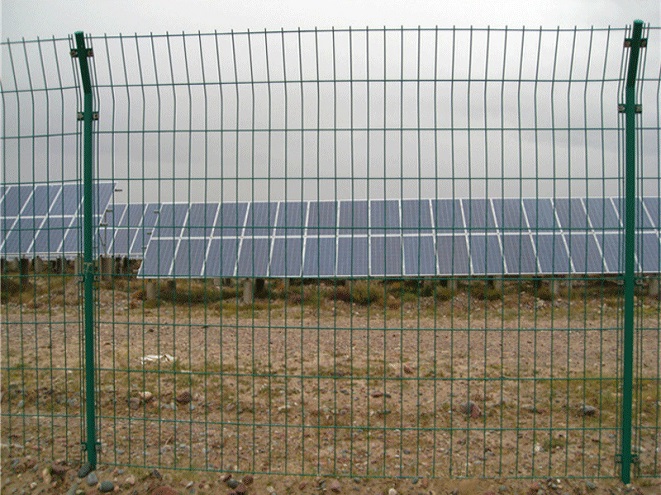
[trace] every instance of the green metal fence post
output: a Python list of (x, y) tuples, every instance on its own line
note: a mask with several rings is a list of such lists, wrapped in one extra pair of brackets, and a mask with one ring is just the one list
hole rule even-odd
[(76, 32), (77, 57), (79, 61), (84, 94), (83, 129), (83, 162), (84, 202), (83, 206), (84, 218), (83, 228), (84, 248), (83, 278), (84, 292), (85, 368), (86, 429), (87, 437), (84, 443), (87, 453), (88, 461), (92, 469), (96, 468), (97, 457), (96, 446), (95, 372), (94, 313), (93, 289), (94, 275), (93, 246), (93, 143), (92, 139), (93, 125), (93, 97), (91, 87), (91, 81), (87, 58), (92, 53), (85, 47), (84, 32)]
[(635, 268), (634, 264), (636, 224), (635, 220), (636, 208), (636, 155), (635, 132), (637, 106), (635, 102), (635, 89), (643, 22), (637, 19), (633, 24), (632, 37), (625, 40), (625, 47), (630, 48), (629, 61), (625, 90), (625, 135), (626, 157), (625, 182), (625, 241), (624, 312), (623, 375), (622, 384), (623, 388), (621, 448), (621, 481), (626, 484), (630, 482), (632, 458), (632, 427), (633, 395), (634, 311)]

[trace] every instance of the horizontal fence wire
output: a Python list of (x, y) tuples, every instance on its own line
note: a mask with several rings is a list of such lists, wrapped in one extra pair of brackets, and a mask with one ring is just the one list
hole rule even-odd
[[(386, 28), (87, 36), (94, 101), (94, 197), (96, 420), (100, 464), (127, 467), (358, 477), (610, 478), (619, 476), (622, 428), (625, 178), (624, 97), (630, 27), (573, 29)], [(2, 44), (3, 182), (0, 197), (2, 228), (2, 442), (11, 458), (32, 449), (42, 458), (81, 460), (86, 439), (82, 273), (83, 225), (82, 92), (73, 38), (7, 41)], [(636, 80), (637, 122), (634, 391), (632, 408), (634, 476), (660, 477), (661, 365), (661, 238), (661, 70), (658, 28), (646, 26)]]

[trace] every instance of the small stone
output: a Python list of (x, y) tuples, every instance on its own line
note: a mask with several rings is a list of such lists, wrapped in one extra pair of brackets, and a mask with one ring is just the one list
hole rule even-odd
[(93, 486), (97, 484), (99, 482), (97, 474), (93, 471), (92, 472), (88, 474), (86, 478), (86, 482), (89, 486)]
[(419, 482), (419, 478), (415, 477), (411, 480), (411, 483), (415, 485), (416, 484)]
[(134, 398), (130, 398), (128, 402), (130, 409), (135, 410), (139, 409), (141, 404), (141, 399), (136, 397), (132, 397)]
[(330, 491), (334, 492), (335, 493), (340, 493), (341, 491), (341, 485), (339, 481), (338, 480), (334, 480), (330, 483), (329, 487)]
[(589, 405), (583, 404), (581, 407), (581, 413), (585, 416), (591, 417), (596, 415), (598, 411), (597, 408)]
[(245, 494), (247, 491), (247, 487), (243, 483), (239, 483), (235, 489), (236, 493), (240, 495)]
[(106, 493), (114, 491), (114, 486), (113, 482), (109, 481), (103, 481), (99, 486), (98, 490), (102, 493)]
[(253, 483), (254, 479), (252, 475), (248, 474), (242, 478), (242, 483), (247, 486), (249, 486)]
[(160, 473), (157, 469), (155, 469), (151, 471), (150, 476), (157, 479), (162, 479), (162, 475)]
[(152, 393), (148, 391), (143, 391), (145, 392), (140, 392), (139, 395), (140, 399), (146, 403), (147, 402), (151, 401), (153, 397), (153, 395)]
[(189, 481), (191, 482), (188, 482), (185, 486), (186, 489), (190, 489), (194, 485), (194, 481)]
[(76, 482), (75, 482), (66, 493), (66, 495), (75, 495), (77, 491), (78, 487), (78, 483)]
[(49, 467), (43, 469), (42, 474), (42, 478), (45, 484), (49, 484), (52, 482), (52, 478), (51, 471)]
[(477, 404), (469, 400), (468, 402), (460, 405), (460, 411), (464, 414), (474, 419), (479, 418), (482, 414), (481, 410)]
[(187, 404), (191, 402), (192, 400), (192, 396), (190, 392), (189, 391), (185, 391), (176, 396), (176, 400), (178, 403), (183, 404)]
[(503, 493), (508, 491), (508, 487), (505, 485), (500, 485), (498, 489), (499, 492)]
[(266, 489), (267, 493), (271, 494), (275, 494), (276, 492), (274, 487), (270, 485), (266, 487)]
[(388, 492), (388, 495), (398, 495), (398, 493), (396, 489), (392, 488), (390, 488)]
[(68, 470), (68, 467), (62, 464), (58, 463), (53, 463), (51, 466), (50, 471), (51, 469), (51, 474), (55, 476), (64, 476)]
[(134, 486), (136, 482), (135, 476), (133, 475), (131, 475), (127, 477), (124, 483), (127, 486)]
[(221, 477), (221, 481), (225, 483), (227, 483), (228, 480), (232, 478), (232, 474), (230, 473), (226, 473)]
[(299, 490), (302, 491), (306, 488), (307, 484), (305, 481), (303, 481), (299, 483)]
[(595, 490), (599, 487), (593, 482), (588, 480), (587, 482), (586, 480), (586, 487), (590, 490)]
[(84, 479), (90, 472), (92, 472), (92, 467), (90, 463), (87, 462), (82, 465), (77, 474), (78, 478)]
[(227, 486), (232, 489), (236, 489), (237, 487), (240, 483), (239, 481), (233, 478), (229, 478), (226, 482)]
[(33, 481), (30, 485), (30, 489), (34, 490), (37, 487), (38, 483), (34, 482)]
[(541, 485), (538, 483), (536, 482), (531, 484), (528, 490), (528, 495), (536, 495), (541, 489)]

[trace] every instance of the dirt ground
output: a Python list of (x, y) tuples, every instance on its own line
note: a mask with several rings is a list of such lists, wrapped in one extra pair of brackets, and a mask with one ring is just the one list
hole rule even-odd
[[(111, 481), (121, 493), (148, 493), (165, 484), (182, 493), (230, 493), (221, 474), (254, 475), (247, 493), (387, 493), (392, 488), (401, 493), (653, 493), (661, 492), (660, 315), (659, 300), (637, 296), (636, 377), (634, 388), (634, 487), (622, 487), (616, 480), (621, 398), (622, 302), (618, 287), (607, 282), (575, 283), (554, 295), (532, 283), (508, 282), (491, 287), (461, 284), (453, 293), (441, 285), (432, 287), (395, 282), (366, 289), (364, 284), (270, 285), (250, 304), (243, 304), (240, 292), (186, 285), (163, 287), (158, 301), (146, 301), (142, 281), (118, 279), (99, 284), (96, 318), (99, 479)], [(81, 359), (83, 348), (79, 285), (73, 277), (49, 276), (2, 297), (2, 493), (65, 493), (76, 483), (84, 437)], [(77, 489), (98, 492), (83, 480)]]

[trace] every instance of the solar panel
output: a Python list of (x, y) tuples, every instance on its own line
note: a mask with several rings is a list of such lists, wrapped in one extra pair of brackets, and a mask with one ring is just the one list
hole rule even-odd
[(239, 238), (215, 238), (210, 241), (208, 253), (205, 264), (203, 274), (206, 277), (218, 278), (234, 276), (237, 263), (237, 256), (239, 245)]
[(518, 234), (511, 233), (502, 235), (503, 252), (507, 268), (507, 273), (512, 274), (524, 273), (533, 274), (538, 272), (537, 261), (531, 237), (527, 232)]
[(153, 230), (152, 236), (162, 238), (175, 238), (180, 236), (183, 229), (184, 223), (188, 213), (189, 204), (180, 203), (163, 203), (159, 211), (158, 221)]
[(201, 276), (202, 268), (204, 263), (206, 252), (206, 240), (197, 238), (184, 238), (179, 243), (175, 259), (173, 264), (172, 273), (172, 277), (185, 276), (190, 276), (197, 277)]
[(250, 238), (248, 237), (243, 239), (237, 266), (237, 276), (250, 277), (266, 277), (268, 271), (268, 267), (270, 254), (271, 242), (269, 238)]
[(418, 234), (422, 235), (427, 234), (432, 234), (432, 225), (430, 204), (429, 200), (401, 200), (402, 218), (402, 225), (404, 233)]
[(66, 232), (73, 220), (73, 217), (59, 217), (46, 217), (35, 237), (33, 249), (34, 254), (42, 256), (48, 256), (52, 253), (60, 252), (59, 251)]
[(34, 218), (26, 217), (24, 218), (18, 218), (7, 235), (2, 250), (3, 256), (8, 256), (22, 254), (31, 254), (36, 233), (40, 225), (44, 220), (44, 218)]
[(354, 277), (364, 277), (369, 275), (369, 259), (368, 240), (366, 236), (356, 236), (354, 237), (341, 237), (338, 239), (337, 272), (337, 276)]
[(306, 277), (331, 277), (335, 275), (336, 255), (336, 237), (308, 237), (306, 240), (303, 271), (302, 275)]
[(141, 225), (146, 207), (148, 205), (142, 204), (130, 204), (126, 206), (126, 210), (124, 214), (120, 219), (118, 226), (121, 227), (137, 227)]
[(55, 200), (50, 210), (50, 214), (53, 215), (69, 216), (81, 213), (83, 212), (79, 210), (83, 197), (82, 185), (67, 183), (62, 186), (62, 190)]
[(125, 228), (121, 229), (117, 229), (115, 233), (113, 242), (109, 248), (109, 253), (115, 256), (124, 256), (129, 257), (131, 252), (131, 247), (138, 233), (138, 229), (132, 229)]
[(374, 276), (400, 276), (403, 274), (402, 265), (402, 254), (401, 237), (387, 236), (388, 237), (375, 236), (370, 237), (371, 265), (371, 274)]
[(220, 204), (219, 210), (216, 221), (214, 225), (213, 237), (238, 237), (242, 235), (249, 203), (243, 203), (224, 203)]
[(468, 246), (466, 236), (462, 234), (456, 235), (440, 235), (436, 237), (436, 244), (438, 260), (438, 274), (442, 276), (464, 276), (470, 274), (469, 267), (469, 263)]
[(34, 187), (33, 193), (25, 204), (21, 212), (21, 216), (44, 216), (48, 213), (53, 202), (60, 193), (62, 188), (61, 185), (38, 185)]
[(351, 201), (346, 200), (339, 203), (340, 210), (339, 223), (339, 233), (347, 235), (363, 235), (367, 234), (368, 220), (368, 203), (364, 200)]
[(217, 203), (194, 203), (190, 205), (188, 217), (184, 226), (183, 237), (210, 237), (212, 232), (217, 210), (219, 206)]
[(281, 236), (294, 237), (303, 235), (306, 225), (307, 207), (307, 203), (299, 202), (282, 202), (280, 204), (276, 227), (276, 235)]
[(145, 277), (151, 277), (153, 278), (162, 276), (166, 277), (170, 276), (171, 269), (174, 257), (176, 244), (177, 241), (173, 239), (154, 239), (149, 245), (145, 253), (145, 256), (140, 269), (140, 274)]
[(462, 212), (460, 200), (439, 199), (439, 200), (432, 201), (432, 206), (434, 218), (434, 223), (437, 233), (450, 233), (463, 231), (465, 227)]
[(661, 228), (661, 203), (660, 198), (646, 197), (642, 199), (646, 210), (646, 214), (648, 217), (652, 226), (657, 229)]
[(409, 276), (424, 275), (436, 275), (437, 271), (436, 264), (436, 256), (434, 246), (434, 241), (432, 236), (403, 236), (404, 262), (404, 274)]
[(302, 263), (303, 242), (301, 238), (293, 237), (287, 238), (276, 238), (273, 243), (273, 252), (271, 257), (270, 268), (269, 272), (270, 276), (279, 277), (299, 277), (301, 273)]
[(499, 240), (497, 235), (481, 235), (473, 234), (468, 236), (469, 241), (470, 255), (472, 263), (473, 274), (480, 275), (493, 275), (505, 273), (504, 259), (501, 250)]
[(496, 221), (499, 228), (504, 231), (522, 231), (523, 229), (527, 229), (527, 225), (522, 203), (520, 199), (516, 198), (507, 198), (503, 199), (499, 198), (492, 199)]
[[(168, 230), (180, 247), (169, 255), (176, 268), (167, 274), (172, 276), (307, 277), (352, 277), (443, 276), (596, 273), (620, 273), (619, 255), (622, 233), (617, 209), (611, 199), (551, 198), (493, 199), (385, 200), (231, 203), (219, 204), (151, 204), (144, 211), (154, 211), (151, 224), (157, 222), (160, 237)], [(657, 230), (648, 230), (638, 239), (639, 263), (637, 269), (649, 272), (659, 272), (659, 239)], [(149, 227), (140, 227), (135, 233), (115, 233), (114, 247), (125, 249), (135, 234), (131, 249), (132, 256), (151, 256)], [(656, 217), (649, 212), (660, 208), (658, 198), (644, 199), (639, 204), (639, 213), (647, 216), (646, 225), (654, 226)], [(182, 261), (194, 251), (196, 261), (188, 267)], [(158, 214), (175, 215), (166, 225)], [(190, 237), (192, 243), (184, 246), (179, 241)], [(177, 226), (176, 218), (184, 218)]]
[(33, 186), (25, 185), (21, 185), (19, 186), (11, 186), (5, 194), (5, 198), (2, 204), (2, 215), (6, 217), (13, 217), (18, 216), (29, 199), (32, 194)]
[(382, 235), (397, 234), (400, 227), (400, 220), (399, 201), (393, 200), (372, 200), (370, 206), (370, 230), (373, 235)]
[(572, 273), (570, 261), (563, 237), (557, 233), (550, 234), (534, 234), (533, 239), (542, 273), (551, 275)]

